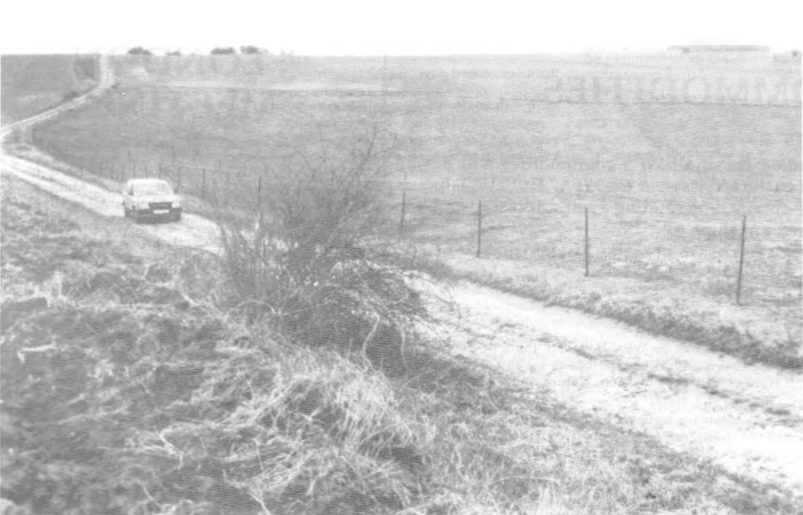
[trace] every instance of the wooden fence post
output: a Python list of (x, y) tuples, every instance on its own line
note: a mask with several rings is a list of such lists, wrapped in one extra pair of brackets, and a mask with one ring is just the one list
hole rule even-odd
[(221, 193), (217, 187), (214, 193), (218, 194), (222, 194), (223, 198), (223, 202), (224, 206), (228, 207), (230, 186), (229, 177), (229, 172), (228, 167), (225, 176), (225, 191)]
[(399, 231), (399, 238), (403, 237), (404, 231), (405, 218), (406, 206), (406, 192), (403, 190), (402, 197), (401, 214), (400, 218)]
[(477, 251), (476, 256), (478, 259), (481, 255), (481, 244), (482, 222), (482, 203), (480, 199), (478, 202), (478, 219), (477, 242)]
[(736, 301), (737, 305), (741, 305), (741, 297), (740, 299), (741, 291), (743, 265), (745, 244), (746, 222), (746, 215), (743, 215), (743, 219), (741, 235), (740, 251), (738, 273), (737, 280)]
[(587, 205), (584, 210), (585, 218), (584, 244), (585, 270), (585, 277), (589, 277), (589, 231), (588, 210)]

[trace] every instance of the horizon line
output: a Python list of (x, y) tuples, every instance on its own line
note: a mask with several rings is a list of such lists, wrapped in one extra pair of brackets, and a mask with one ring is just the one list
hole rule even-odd
[[(711, 45), (678, 44), (647, 48), (589, 48), (582, 50), (536, 50), (499, 52), (395, 53), (297, 53), (292, 50), (284, 50), (272, 51), (268, 48), (251, 45), (219, 45), (184, 47), (167, 47), (138, 45), (107, 47), (101, 51), (82, 49), (40, 49), (22, 52), (14, 51), (10, 52), (0, 49), (0, 55), (95, 55), (126, 56), (131, 49), (142, 48), (150, 52), (153, 57), (169, 57), (168, 52), (179, 52), (181, 57), (192, 56), (229, 56), (233, 55), (242, 56), (256, 55), (304, 57), (343, 57), (376, 58), (399, 57), (513, 57), (575, 55), (645, 55), (668, 54), (745, 54), (752, 55), (786, 53), (800, 51), (795, 48), (780, 48), (767, 45)], [(259, 49), (259, 54), (247, 54), (240, 51), (242, 46), (252, 46)], [(214, 48), (234, 49), (232, 54), (210, 54)], [(687, 53), (683, 49), (693, 49)]]

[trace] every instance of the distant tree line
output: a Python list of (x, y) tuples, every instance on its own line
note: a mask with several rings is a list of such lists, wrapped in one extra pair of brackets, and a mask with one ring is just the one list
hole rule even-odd
[(709, 52), (769, 52), (770, 50), (769, 46), (749, 45), (674, 45), (667, 48), (671, 51), (681, 51), (684, 53)]
[[(257, 54), (268, 53), (268, 51), (253, 45), (244, 45), (239, 47), (240, 53), (246, 55), (253, 55)], [(210, 51), (210, 55), (229, 55), (237, 53), (234, 47), (216, 47)], [(151, 51), (141, 46), (137, 46), (128, 50), (128, 55), (143, 55), (150, 56), (154, 54)], [(167, 56), (180, 56), (181, 52), (177, 50), (165, 52)]]
[(141, 46), (137, 46), (130, 49), (127, 53), (130, 55), (145, 55), (149, 56), (154, 54), (150, 51)]

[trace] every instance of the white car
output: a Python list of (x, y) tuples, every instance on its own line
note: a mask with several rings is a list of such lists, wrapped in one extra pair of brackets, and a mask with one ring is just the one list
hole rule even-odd
[(132, 217), (137, 224), (142, 221), (151, 220), (180, 221), (182, 212), (181, 200), (169, 183), (161, 179), (151, 178), (143, 178), (141, 179), (132, 179), (126, 182), (122, 193), (123, 197), (122, 203), (125, 217)]

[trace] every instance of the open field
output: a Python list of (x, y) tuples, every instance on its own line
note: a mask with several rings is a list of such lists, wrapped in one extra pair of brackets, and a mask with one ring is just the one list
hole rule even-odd
[[(566, 57), (330, 59), (256, 57), (117, 58), (118, 89), (83, 111), (69, 114), (33, 134), (37, 143), (59, 158), (108, 177), (164, 174), (192, 195), (247, 209), (255, 204), (258, 177), (287, 172), (299, 149), (313, 150), (317, 141), (346, 142), (370, 121), (398, 133), (401, 145), (389, 185), (395, 205), (406, 195), (406, 238), (446, 255), (475, 253), (477, 200), (483, 201), (483, 273), (472, 276), (499, 285), (506, 282), (520, 293), (628, 321), (652, 331), (697, 341), (716, 349), (786, 366), (799, 366), (801, 337), (801, 152), (800, 63), (773, 60), (771, 56), (666, 56), (570, 56)], [(539, 267), (544, 272), (529, 283), (493, 272), (495, 259)], [(748, 218), (741, 307), (734, 303), (742, 215)], [(591, 278), (583, 278), (583, 210), (589, 207)], [(766, 352), (741, 352), (758, 346), (772, 349)]]
[(439, 341), (427, 342), (413, 375), (392, 378), (328, 350), (290, 344), (268, 326), (247, 326), (214, 303), (222, 281), (216, 261), (203, 253), (175, 249), (139, 238), (125, 220), (105, 219), (4, 175), (2, 226), (2, 383), (3, 498), (17, 504), (20, 513), (335, 513), (625, 513), (790, 514), (799, 512), (800, 499), (774, 486), (741, 478), (687, 455), (668, 450), (644, 434), (629, 432), (579, 413), (553, 399), (547, 392), (532, 394), (507, 375), (439, 352)]
[(96, 59), (91, 56), (54, 55), (3, 55), (0, 59), (0, 70), (2, 98), (2, 120), (4, 124), (14, 122), (38, 113), (90, 89), (97, 79)]

